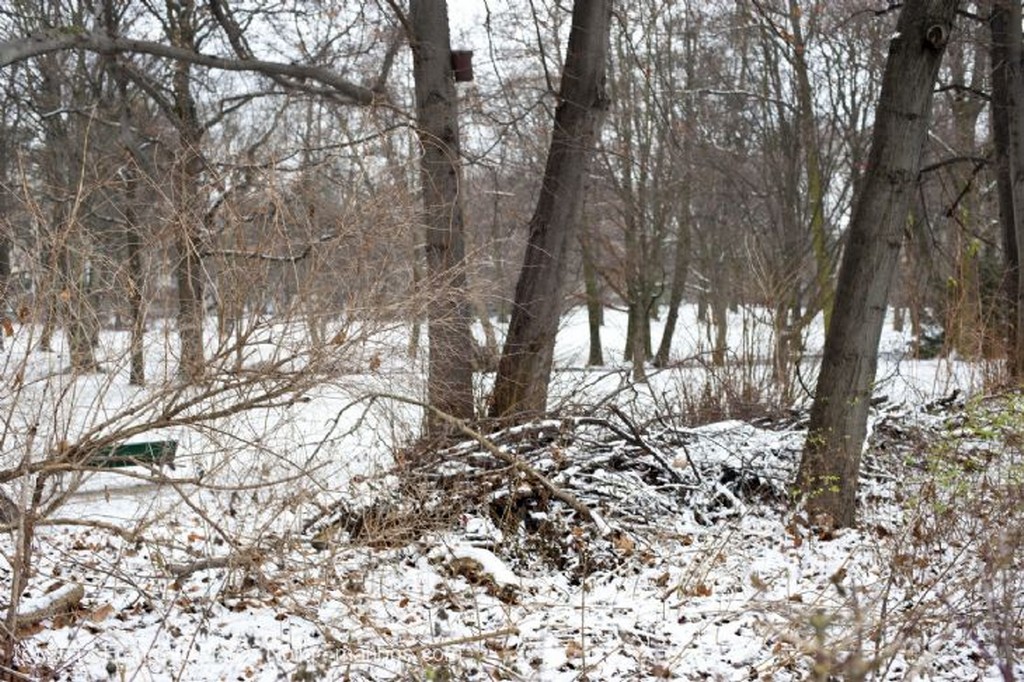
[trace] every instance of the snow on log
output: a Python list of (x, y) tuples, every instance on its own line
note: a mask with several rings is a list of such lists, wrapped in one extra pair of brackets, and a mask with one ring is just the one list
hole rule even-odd
[(82, 585), (77, 583), (68, 583), (50, 592), (35, 598), (24, 600), (19, 606), (16, 624), (20, 627), (31, 625), (61, 613), (69, 611), (84, 599), (84, 589)]

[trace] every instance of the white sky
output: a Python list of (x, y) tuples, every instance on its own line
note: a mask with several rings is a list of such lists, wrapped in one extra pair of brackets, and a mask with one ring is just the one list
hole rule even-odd
[(485, 0), (449, 0), (448, 5), (452, 47), (458, 49), (481, 49), (480, 45), (467, 44), (475, 41), (464, 39), (465, 35), (477, 32), (483, 23), (485, 14)]

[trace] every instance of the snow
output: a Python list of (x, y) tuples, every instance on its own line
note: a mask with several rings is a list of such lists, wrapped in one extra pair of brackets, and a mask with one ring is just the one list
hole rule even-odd
[[(554, 403), (599, 405), (590, 415), (649, 422), (644, 438), (661, 460), (631, 448), (624, 438), (598, 425), (553, 420), (509, 431), (510, 442), (542, 428), (554, 438), (538, 451), (514, 450), (561, 488), (584, 491), (601, 529), (556, 506), (524, 509), (522, 520), (507, 526), (479, 509), (460, 509), (461, 493), (444, 482), (477, 475), (465, 493), (489, 491), (481, 468), (488, 457), (474, 441), (452, 447), (431, 480), (402, 479), (403, 447), (417, 431), (421, 414), (409, 404), (363, 399), (368, 393), (422, 396), (422, 358), (406, 359), (401, 328), (376, 337), (363, 352), (382, 354), (381, 367), (308, 389), (301, 400), (225, 415), (196, 428), (182, 425), (136, 434), (138, 440), (173, 438), (180, 442), (175, 469), (69, 472), (53, 482), (56, 505), (33, 539), (34, 567), (20, 610), (30, 609), (52, 584), (83, 585), (86, 597), (71, 616), (51, 619), (21, 636), (20, 657), (31, 671), (53, 670), (67, 680), (490, 679), (573, 680), (584, 679), (803, 680), (826, 658), (838, 677), (864, 661), (874, 679), (998, 679), (999, 618), (1014, 618), (1013, 572), (987, 573), (998, 544), (970, 521), (956, 476), (973, 471), (992, 496), (1019, 480), (983, 469), (1006, 424), (954, 423), (919, 407), (929, 400), (978, 386), (986, 368), (955, 360), (911, 361), (903, 355), (909, 338), (886, 331), (878, 391), (889, 399), (872, 417), (877, 439), (889, 438), (894, 429), (943, 432), (952, 444), (939, 455), (890, 447), (867, 455), (862, 528), (822, 536), (805, 527), (785, 502), (802, 444), (801, 417), (764, 424), (727, 415), (706, 425), (688, 421), (683, 400), (716, 380), (713, 369), (692, 361), (708, 351), (693, 308), (685, 308), (670, 370), (652, 371), (648, 385), (631, 385), (628, 364), (586, 369), (586, 315), (573, 310), (557, 340)], [(7, 432), (3, 469), (44, 444), (149, 420), (151, 391), (128, 387), (118, 361), (126, 339), (110, 332), (105, 340), (107, 374), (73, 379), (59, 371), (67, 356), (26, 352), (28, 327), (3, 350), (8, 378), (21, 367), (27, 388), (0, 396)], [(764, 360), (770, 339), (748, 324), (757, 311), (741, 311), (730, 318), (729, 341)], [(172, 338), (157, 328), (148, 340), (151, 377), (172, 376), (163, 359), (174, 354)], [(948, 486), (930, 494), (912, 478), (928, 479), (932, 460), (952, 468)], [(625, 316), (609, 310), (605, 334), (608, 356), (620, 351)], [(526, 480), (509, 478), (509, 487), (484, 497), (492, 505), (534, 492)], [(11, 480), (0, 490), (22, 504), (32, 498), (29, 481)], [(809, 332), (806, 382), (812, 381), (821, 326)], [(941, 504), (964, 512), (948, 531), (935, 519)], [(175, 576), (171, 569), (210, 559), (210, 567)], [(10, 595), (11, 565), (2, 563), (0, 593)], [(550, 537), (526, 536), (526, 524), (557, 529)], [(253, 349), (255, 360), (281, 357), (265, 344)], [(7, 562), (14, 556), (14, 535), (0, 539)], [(561, 569), (541, 555), (571, 552)], [(229, 399), (222, 396), (202, 402), (197, 414)], [(352, 368), (367, 367), (364, 357), (350, 357)], [(1011, 581), (1002, 594), (995, 578)]]

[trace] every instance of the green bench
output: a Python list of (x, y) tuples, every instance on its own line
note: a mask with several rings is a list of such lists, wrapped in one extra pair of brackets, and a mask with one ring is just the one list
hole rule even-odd
[(101, 448), (85, 462), (89, 466), (101, 468), (117, 468), (141, 465), (161, 466), (165, 465), (173, 467), (178, 442), (173, 440), (129, 443)]

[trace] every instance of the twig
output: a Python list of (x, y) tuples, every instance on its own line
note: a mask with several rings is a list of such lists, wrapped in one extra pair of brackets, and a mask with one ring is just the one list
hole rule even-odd
[(490, 454), (538, 483), (554, 497), (567, 505), (598, 528), (599, 533), (603, 538), (611, 534), (612, 529), (602, 517), (569, 492), (558, 487), (545, 476), (523, 460), (510, 453), (504, 451), (478, 431), (468, 426), (465, 422), (421, 401), (394, 394), (374, 394), (379, 397), (422, 407), (446, 423), (454, 427), (464, 435), (475, 440)]
[[(652, 456), (662, 467), (676, 483), (684, 484), (685, 482), (681, 475), (676, 471), (659, 451), (646, 442), (636, 425), (616, 406), (608, 407), (626, 426), (632, 435), (624, 433), (606, 421), (605, 426), (630, 442), (634, 444)], [(702, 477), (687, 449), (683, 445), (683, 451), (690, 467), (698, 483), (703, 484)]]
[(251, 566), (257, 563), (259, 555), (255, 549), (251, 548), (224, 556), (206, 557), (186, 564), (176, 563), (167, 564), (166, 568), (169, 573), (179, 580), (198, 572), (214, 569)]
[(518, 627), (510, 626), (498, 630), (437, 642), (404, 646), (396, 649), (400, 651), (406, 651), (417, 652), (429, 649), (437, 649), (452, 646), (457, 646), (500, 637), (519, 635)]

